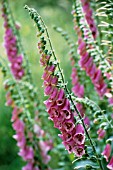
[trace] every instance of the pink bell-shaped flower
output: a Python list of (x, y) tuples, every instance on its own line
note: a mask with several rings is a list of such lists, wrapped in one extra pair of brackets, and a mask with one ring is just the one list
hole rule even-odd
[(60, 111), (62, 116), (66, 119), (70, 119), (72, 114), (70, 110), (70, 104), (68, 99), (66, 99), (64, 105), (64, 106)]
[(83, 154), (85, 154), (84, 145), (74, 145), (73, 149), (73, 153), (75, 153), (77, 157), (82, 157)]
[(73, 118), (69, 119), (65, 119), (63, 123), (63, 130), (64, 128), (67, 132), (71, 132), (74, 128), (75, 127), (74, 123)]
[(32, 162), (29, 162), (27, 165), (22, 168), (22, 170), (33, 170), (33, 166)]
[(61, 88), (58, 94), (58, 97), (56, 101), (56, 103), (58, 106), (62, 106), (64, 104), (65, 96), (63, 88), (62, 90)]
[(109, 156), (110, 158), (111, 150), (111, 145), (109, 144), (107, 144), (103, 152), (102, 153), (102, 154), (108, 163)]
[(108, 169), (113, 170), (113, 155), (108, 165), (107, 166)]
[(106, 133), (107, 132), (103, 129), (99, 129), (97, 132), (98, 136), (98, 140), (99, 140), (103, 139)]
[(75, 129), (76, 129), (76, 132), (73, 138), (74, 141), (79, 145), (85, 144), (84, 143), (85, 139), (84, 130), (83, 126), (80, 124), (78, 124)]

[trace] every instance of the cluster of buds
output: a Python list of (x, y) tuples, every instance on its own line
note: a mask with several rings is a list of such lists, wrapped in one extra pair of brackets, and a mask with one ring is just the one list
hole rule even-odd
[[(11, 71), (15, 78), (15, 79), (20, 80), (24, 75), (24, 70), (22, 66), (23, 60), (23, 55), (18, 53), (20, 52), (19, 51), (17, 45), (17, 38), (15, 34), (14, 35), (14, 30), (12, 28), (10, 24), (8, 15), (7, 6), (5, 2), (3, 2), (2, 12), (2, 16), (4, 19), (5, 36), (4, 38), (5, 42), (4, 44), (5, 46), (8, 59), (11, 65), (10, 68), (11, 66)], [(17, 28), (19, 27), (15, 26), (16, 29), (19, 29)]]
[(97, 132), (98, 136), (98, 140), (100, 140), (104, 138), (106, 134), (106, 131), (104, 129), (100, 128)]

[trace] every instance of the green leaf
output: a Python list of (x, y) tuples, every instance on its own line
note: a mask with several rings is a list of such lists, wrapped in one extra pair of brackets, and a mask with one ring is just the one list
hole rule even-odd
[(111, 142), (113, 141), (113, 136), (112, 136), (106, 140), (106, 143)]
[[(92, 169), (91, 170), (95, 169), (99, 169), (99, 167), (96, 162), (93, 162), (89, 160), (84, 160), (86, 161), (77, 161), (75, 165), (74, 164), (75, 168), (73, 168), (77, 170), (81, 168), (88, 169)], [(81, 170), (82, 170), (83, 169), (81, 169)]]

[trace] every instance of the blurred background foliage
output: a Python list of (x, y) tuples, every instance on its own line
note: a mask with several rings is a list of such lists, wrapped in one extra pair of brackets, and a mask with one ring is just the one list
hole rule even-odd
[[(48, 28), (56, 54), (61, 62), (61, 65), (64, 70), (64, 74), (66, 75), (66, 79), (69, 83), (69, 88), (71, 83), (70, 77), (71, 71), (71, 67), (69, 63), (68, 49), (66, 43), (62, 37), (57, 33), (53, 30), (53, 25), (61, 26), (63, 29), (68, 31), (73, 38), (74, 39), (76, 39), (76, 37), (73, 30), (73, 26), (71, 12), (72, 1), (68, 0), (56, 0), (57, 1), (51, 0), (18, 0), (20, 1), (14, 0), (9, 0), (10, 6), (13, 12), (14, 18), (21, 24), (21, 28), (20, 32), (25, 51), (27, 53), (30, 63), (35, 85), (40, 89), (39, 95), (43, 98), (43, 91), (41, 77), (43, 71), (39, 65), (39, 57), (37, 49), (36, 27), (35, 29), (34, 24), (30, 19), (27, 13), (24, 9), (24, 5), (26, 4), (37, 9), (40, 15), (41, 15), (45, 22)], [(20, 170), (22, 165), (24, 164), (20, 157), (17, 155), (18, 149), (16, 145), (16, 141), (11, 137), (16, 133), (12, 130), (11, 122), (10, 124), (11, 114), (11, 110), (10, 108), (5, 106), (5, 93), (6, 93), (3, 87), (3, 81), (4, 81), (1, 71), (0, 74), (0, 170)], [(0, 34), (0, 56), (6, 58), (5, 50), (3, 46), (3, 36), (4, 32), (3, 25), (3, 20), (0, 15), (0, 27), (1, 25)]]

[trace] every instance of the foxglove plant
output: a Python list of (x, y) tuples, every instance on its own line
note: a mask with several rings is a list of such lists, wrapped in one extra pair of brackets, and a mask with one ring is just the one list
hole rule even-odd
[[(51, 140), (45, 140), (46, 134), (41, 128), (41, 127), (36, 124), (35, 120), (33, 120), (31, 113), (31, 109), (33, 113), (37, 113), (34, 108), (34, 104), (38, 110), (38, 108), (39, 102), (35, 99), (37, 91), (36, 92), (34, 87), (32, 87), (32, 92), (31, 91), (30, 89), (32, 85), (27, 82), (22, 81), (23, 75), (24, 77), (24, 70), (22, 66), (23, 59), (20, 55), (19, 57), (17, 53), (21, 51), (18, 45), (18, 34), (15, 35), (15, 29), (19, 29), (18, 24), (13, 27), (10, 23), (9, 16), (9, 7), (7, 1), (4, 0), (2, 3), (2, 15), (5, 21), (4, 26), (6, 30), (5, 33), (5, 45), (8, 57), (9, 62), (11, 63), (11, 68), (10, 66), (9, 72), (11, 71), (10, 77), (12, 75), (11, 79), (10, 79), (6, 81), (4, 86), (6, 90), (8, 90), (6, 97), (7, 100), (6, 105), (11, 106), (13, 109), (11, 121), (13, 122), (13, 128), (16, 132), (16, 134), (12, 137), (17, 140), (17, 145), (20, 149), (18, 155), (20, 155), (27, 164), (26, 166), (21, 169), (26, 170), (36, 170), (45, 169), (50, 170), (49, 165), (47, 165), (51, 158), (48, 154), (48, 150), (49, 151), (53, 148), (53, 144)], [(27, 98), (29, 104), (30, 102), (30, 108), (26, 107), (25, 98)], [(38, 124), (40, 124), (40, 119), (38, 119)], [(31, 98), (29, 97), (29, 92), (33, 94), (30, 94)], [(35, 98), (33, 100), (32, 97), (33, 97)], [(21, 81), (17, 81), (17, 80), (21, 80)], [(29, 84), (28, 86), (26, 85)]]
[[(76, 4), (74, 8), (75, 11), (73, 11), (74, 19), (74, 23), (76, 24), (75, 28), (78, 34), (78, 45), (79, 43), (78, 51), (81, 57), (80, 62), (79, 62), (81, 67), (85, 70), (88, 76), (90, 76), (93, 83), (100, 97), (107, 96), (107, 92), (110, 92), (111, 94), (111, 98), (108, 99), (109, 102), (112, 106), (112, 89), (109, 89), (104, 79), (105, 79), (105, 75), (107, 75), (105, 72), (106, 70), (110, 69), (110, 66), (108, 62), (103, 58), (104, 60), (104, 64), (109, 68), (105, 70), (104, 71), (103, 73), (100, 69), (101, 67), (100, 65), (98, 68), (97, 61), (96, 64), (93, 62), (97, 59), (95, 58), (94, 57), (94, 61), (93, 60), (92, 56), (95, 57), (95, 55), (97, 51), (100, 56), (100, 58), (102, 57), (101, 52), (99, 53), (97, 49), (97, 48), (94, 47), (94, 41), (91, 35), (90, 26), (90, 24), (88, 27), (88, 21), (86, 21), (85, 20), (84, 14), (81, 7), (81, 3), (78, 1), (74, 4)], [(97, 132), (99, 141), (105, 137), (107, 140), (107, 136), (108, 138), (110, 137), (106, 135), (106, 130), (108, 131), (108, 127), (106, 125), (104, 126), (101, 126), (101, 122), (99, 130)], [(108, 148), (108, 158), (109, 158), (111, 151), (109, 143), (106, 147)], [(107, 162), (108, 160), (106, 156), (106, 148), (105, 151), (102, 152), (102, 155), (106, 158)], [(84, 15), (81, 15), (81, 11), (83, 14)], [(101, 127), (104, 127), (104, 130), (103, 128), (102, 128)], [(111, 125), (110, 125), (111, 127), (113, 126)], [(88, 12), (87, 15), (89, 14)], [(87, 18), (85, 19), (87, 20)], [(95, 48), (95, 52), (94, 50)], [(109, 75), (111, 75), (110, 73)], [(107, 167), (109, 167), (108, 165)], [(87, 24), (84, 24), (85, 23)], [(92, 53), (89, 53), (90, 52)], [(100, 63), (101, 65), (101, 62)]]
[[(93, 59), (87, 51), (86, 47), (86, 43), (85, 42), (82, 38), (82, 34), (80, 33), (81, 31), (79, 27), (77, 26), (77, 22), (75, 17), (74, 20), (75, 27), (74, 27), (78, 35), (78, 51), (81, 57), (80, 61), (79, 62), (80, 66), (86, 71), (87, 75), (91, 78), (92, 82), (93, 83), (96, 90), (100, 97), (103, 97), (105, 94), (107, 90), (107, 85), (104, 81), (103, 76), (102, 78), (102, 73), (100, 69), (96, 67), (95, 63), (93, 63)], [(76, 13), (73, 9), (73, 15), (76, 15)], [(86, 37), (84, 38), (87, 38), (87, 34)]]
[[(28, 93), (23, 95), (20, 90), (20, 88), (16, 82), (14, 78), (12, 80), (10, 79), (4, 82), (4, 88), (8, 91), (6, 95), (6, 105), (11, 106), (13, 110), (12, 112), (12, 116), (11, 120), (13, 128), (16, 132), (15, 136), (14, 134), (13, 137), (13, 138), (17, 140), (17, 146), (19, 147), (19, 151), (18, 155), (22, 157), (24, 161), (28, 162), (26, 163), (28, 164), (21, 169), (24, 170), (28, 170), (26, 169), (35, 170), (46, 169), (50, 170), (49, 166), (47, 165), (51, 158), (48, 154), (48, 150), (49, 151), (53, 148), (53, 144), (52, 140), (46, 140), (45, 137), (48, 136), (41, 128), (38, 124), (40, 124), (39, 114), (38, 110), (35, 111), (33, 119), (31, 116), (31, 109), (32, 109), (32, 112), (34, 112), (34, 100), (33, 103), (33, 108), (28, 108), (26, 108), (26, 105), (24, 101), (24, 97), (28, 96)], [(31, 85), (27, 86), (23, 85), (28, 88), (28, 92), (30, 87), (31, 89)], [(28, 103), (29, 101), (32, 105), (32, 99), (29, 99)], [(18, 95), (19, 96), (15, 98), (16, 95)], [(38, 106), (36, 107), (39, 107), (39, 105), (37, 102)]]
[(14, 31), (11, 26), (10, 23), (9, 16), (8, 18), (7, 4), (4, 0), (2, 3), (3, 4), (2, 9), (2, 16), (4, 19), (5, 37), (4, 35), (4, 39), (5, 41), (4, 46), (5, 46), (8, 59), (11, 65), (10, 67), (13, 75), (14, 75), (15, 79), (20, 80), (24, 75), (24, 70), (22, 65), (23, 61), (23, 55), (19, 53), (19, 50), (17, 46), (17, 38), (14, 33)]
[[(41, 36), (39, 43), (38, 41), (38, 46), (39, 52), (41, 55), (40, 62), (41, 64), (44, 68), (44, 72), (42, 77), (44, 81), (43, 86), (44, 84), (44, 94), (47, 96), (49, 96), (49, 99), (44, 102), (46, 106), (47, 110), (48, 114), (49, 112), (49, 117), (54, 123), (54, 127), (58, 128), (61, 132), (62, 133), (60, 136), (62, 139), (65, 146), (69, 153), (73, 152), (74, 153), (78, 156), (82, 156), (85, 152), (84, 151), (84, 143), (85, 137), (84, 130), (81, 124), (79, 124), (75, 126), (75, 122), (73, 113), (70, 106), (70, 102), (66, 96), (64, 91), (63, 88), (58, 88), (59, 84), (58, 84), (59, 79), (56, 74), (55, 71), (57, 64), (53, 62), (50, 61), (51, 55), (49, 51), (47, 51), (46, 47), (46, 43), (47, 43), (44, 37)], [(39, 35), (41, 35), (43, 34), (42, 30), (43, 26), (40, 31), (40, 29), (41, 25), (37, 23), (37, 26), (40, 32), (39, 31)], [(29, 11), (31, 16), (35, 17), (36, 13), (34, 10), (33, 12), (28, 8)], [(36, 16), (35, 21), (39, 20), (38, 16)]]
[[(24, 108), (20, 108), (15, 105), (15, 102), (17, 101), (12, 100), (11, 95), (11, 93), (7, 93), (6, 100), (7, 98), (7, 105), (10, 105), (13, 109), (11, 121), (13, 122), (13, 128), (16, 132), (16, 134), (12, 137), (17, 140), (17, 145), (19, 148), (20, 149), (18, 155), (22, 157), (24, 161), (28, 162), (26, 163), (28, 164), (21, 169), (24, 170), (28, 170), (26, 169), (35, 170), (40, 170), (41, 168), (50, 170), (49, 169), (49, 167), (47, 165), (51, 158), (48, 154), (48, 151), (52, 149), (53, 145), (51, 140), (46, 140), (44, 141), (43, 139), (46, 135), (44, 131), (35, 123), (37, 122), (32, 122), (32, 120), (30, 117), (28, 122), (27, 117), (25, 121), (24, 118), (22, 121), (22, 117), (25, 111), (24, 112)], [(40, 121), (38, 118), (38, 125)], [(38, 116), (37, 114), (36, 116)]]
[[(108, 98), (109, 104), (112, 105), (112, 88), (109, 89), (104, 79), (110, 79), (108, 78), (111, 74), (110, 71), (113, 72), (109, 63), (103, 55), (101, 51), (99, 50), (99, 46), (97, 46), (91, 33), (91, 31), (88, 23), (85, 19), (81, 3), (78, 1), (76, 1), (73, 13), (74, 15), (75, 28), (78, 33), (79, 36), (78, 41), (79, 46), (78, 49), (80, 56), (81, 54), (80, 64), (86, 72), (88, 76), (90, 76), (93, 83), (100, 97), (107, 96)], [(110, 92), (110, 95), (107, 95), (107, 92)], [(109, 82), (109, 86), (111, 84), (110, 80)], [(93, 59), (95, 63), (97, 64), (93, 63)], [(91, 66), (89, 67), (87, 69), (87, 66)], [(100, 82), (101, 78), (102, 80), (100, 84)], [(76, 9), (80, 8), (79, 9), (79, 10)], [(84, 38), (81, 37), (83, 36)], [(82, 12), (82, 16), (81, 14)], [(97, 80), (96, 79), (97, 76)], [(98, 80), (98, 82), (96, 81)], [(102, 88), (102, 92), (101, 90)]]
[[(30, 8), (27, 6), (24, 8), (28, 10), (31, 17), (35, 22), (38, 29), (38, 33), (37, 35), (40, 39), (39, 43), (38, 41), (38, 46), (39, 52), (41, 56), (40, 61), (41, 64), (44, 68), (44, 73), (42, 77), (44, 81), (43, 85), (44, 87), (44, 94), (50, 98), (48, 99), (44, 102), (47, 108), (47, 110), (49, 114), (49, 118), (54, 121), (54, 126), (58, 128), (61, 132), (60, 138), (61, 137), (65, 146), (69, 153), (72, 152), (76, 154), (76, 156), (80, 157), (85, 154), (84, 149), (84, 136), (85, 132), (88, 138), (93, 151), (95, 154), (97, 162), (98, 160), (99, 168), (103, 170), (103, 167), (97, 153), (86, 127), (82, 118), (74, 103), (73, 98), (69, 93), (69, 92), (65, 83), (64, 77), (54, 52), (47, 28), (44, 23), (44, 22), (40, 16), (35, 10)], [(77, 115), (75, 118), (73, 115), (73, 111), (77, 111)], [(48, 50), (46, 44), (49, 45), (46, 43), (49, 43), (51, 51)], [(45, 37), (46, 37), (47, 35), (47, 41)], [(53, 55), (53, 60), (52, 58)]]
[[(26, 109), (26, 105), (23, 98), (26, 97), (25, 92), (23, 97), (23, 95), (20, 90), (18, 84), (14, 81), (16, 80), (9, 80), (4, 83), (4, 88), (8, 91), (6, 95), (6, 101), (7, 99), (6, 105), (10, 106), (13, 108), (11, 121), (13, 122), (13, 128), (16, 132), (15, 136), (14, 134), (13, 137), (13, 138), (17, 140), (17, 145), (19, 148), (20, 149), (18, 155), (22, 157), (25, 162), (26, 160), (27, 164), (26, 166), (21, 169), (26, 170), (29, 168), (31, 170), (40, 170), (41, 168), (50, 170), (51, 169), (47, 165), (51, 158), (48, 154), (48, 151), (52, 149), (53, 145), (52, 141), (50, 140), (45, 140), (46, 134), (41, 128), (38, 124), (40, 124), (40, 119), (38, 118), (39, 112), (37, 111), (35, 111), (35, 115), (34, 119), (32, 118), (31, 117), (31, 107), (30, 110), (27, 108)], [(18, 98), (15, 98), (16, 93), (18, 96)], [(30, 88), (31, 88), (31, 85), (27, 86)], [(43, 146), (46, 149), (44, 150), (43, 151)], [(36, 121), (35, 119), (36, 116)]]

